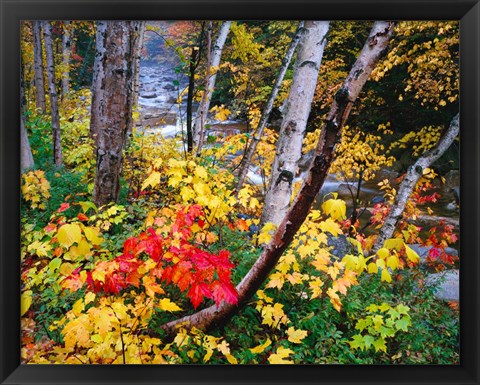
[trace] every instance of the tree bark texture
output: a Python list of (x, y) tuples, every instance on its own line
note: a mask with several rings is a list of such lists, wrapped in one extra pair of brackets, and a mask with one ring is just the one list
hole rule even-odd
[(133, 68), (134, 80), (133, 89), (134, 87), (133, 104), (134, 108), (138, 106), (139, 91), (140, 81), (139, 83), (140, 68), (140, 64), (141, 54), (143, 46), (144, 35), (146, 23), (145, 21), (137, 21), (136, 32), (134, 38), (134, 64)]
[(42, 50), (42, 30), (41, 21), (33, 21), (32, 24), (33, 39), (34, 53), (34, 78), (36, 97), (36, 107), (40, 109), (43, 114), (47, 113), (46, 112), (45, 83), (44, 85), (44, 71)]
[(405, 177), (402, 181), (399, 187), (398, 192), (383, 225), (380, 230), (370, 254), (374, 254), (383, 246), (384, 242), (392, 237), (398, 222), (401, 218), (407, 202), (420, 177), (423, 175), (423, 171), (442, 156), (445, 151), (449, 148), (459, 133), (459, 114), (456, 114), (452, 120), (449, 127), (435, 147), (427, 151), (412, 165), (408, 169)]
[(24, 89), (24, 78), (23, 63), (21, 63), (20, 69), (21, 73), (20, 94), (20, 136), (21, 140), (20, 147), (21, 145), (20, 158), (20, 171), (22, 172), (26, 170), (34, 167), (34, 161), (29, 141), (28, 136), (25, 125), (25, 109), (26, 101)]
[(359, 93), (379, 59), (386, 52), (386, 48), (395, 23), (379, 21), (374, 24), (366, 43), (343, 85), (337, 94), (322, 130), (315, 150), (313, 158), (300, 191), (290, 209), (277, 228), (269, 245), (266, 246), (250, 270), (237, 286), (238, 295), (238, 306), (223, 302), (220, 306), (212, 306), (190, 315), (163, 325), (162, 329), (169, 334), (174, 334), (178, 327), (190, 328), (194, 327), (206, 330), (214, 328), (225, 323), (238, 311), (240, 306), (245, 305), (260, 287), (276, 264), (283, 253), (289, 246), (298, 230), (309, 213), (312, 204), (326, 179), (334, 154), (336, 144), (340, 141), (342, 128), (348, 116), (351, 105), (356, 99)]
[(283, 59), (282, 64), (274, 84), (270, 95), (266, 105), (262, 113), (258, 127), (256, 129), (255, 134), (246, 151), (241, 161), (239, 168), (238, 179), (235, 191), (237, 194), (243, 185), (254, 154), (255, 154), (257, 146), (260, 141), (272, 110), (274, 102), (278, 94), (283, 80), (297, 46), (304, 31), (304, 21), (300, 22), (296, 32)]
[(63, 165), (63, 160), (61, 144), (60, 119), (58, 107), (58, 98), (55, 75), (54, 57), (52, 35), (52, 26), (49, 21), (45, 21), (43, 25), (47, 67), (47, 75), (50, 99), (51, 118), (53, 145), (53, 151), (54, 165), (59, 166)]
[(210, 20), (208, 23), (206, 41), (206, 65), (204, 81), (204, 90), (200, 104), (198, 108), (196, 118), (194, 122), (193, 130), (195, 139), (194, 140), (197, 146), (196, 151), (196, 155), (199, 155), (203, 146), (205, 130), (205, 124), (206, 118), (208, 111), (208, 107), (207, 102), (209, 91), (209, 80), (211, 71), (212, 61), (211, 43), (212, 39), (212, 34), (213, 24)]
[(211, 98), (215, 87), (217, 72), (220, 64), (222, 52), (232, 23), (232, 21), (224, 21), (220, 27), (218, 34), (212, 49), (208, 47), (207, 55), (210, 59), (207, 64), (207, 69), (204, 95), (198, 108), (198, 112), (195, 118), (193, 127), (194, 135), (194, 141), (198, 146), (198, 152), (203, 144), (206, 118), (210, 107)]
[(102, 84), (102, 80), (105, 76), (104, 74), (103, 61), (105, 54), (104, 39), (107, 25), (106, 22), (98, 21), (96, 24), (95, 49), (95, 55), (91, 90), (92, 98), (91, 104), (90, 133), (90, 137), (97, 143), (98, 134), (97, 130), (100, 125), (97, 121), (98, 113), (93, 113), (93, 111), (99, 111), (101, 102), (102, 103), (104, 91), (101, 86)]
[(93, 195), (94, 203), (99, 207), (111, 202), (116, 202), (119, 195), (123, 155), (123, 151), (132, 122), (133, 82), (132, 66), (134, 50), (133, 43), (135, 33), (135, 22), (127, 21), (100, 21), (97, 29), (104, 32), (96, 34), (102, 41), (96, 43), (101, 45), (101, 53), (97, 52), (98, 66), (94, 67), (99, 73), (95, 74), (96, 81), (92, 96), (96, 100), (95, 109), (93, 103), (91, 113), (95, 126), (91, 130), (97, 133), (96, 144), (96, 171)]
[(62, 85), (62, 98), (64, 98), (68, 95), (69, 91), (70, 75), (70, 64), (72, 49), (73, 31), (71, 22), (65, 21), (63, 26), (62, 45), (62, 63), (63, 67), (61, 83)]
[(308, 119), (315, 91), (317, 80), (329, 29), (329, 21), (306, 21), (304, 25), (305, 31), (299, 43), (297, 58), (294, 69), (292, 85), (287, 99), (286, 110), (282, 123), (276, 147), (276, 152), (272, 167), (270, 182), (266, 196), (261, 219), (262, 224), (269, 222), (279, 225), (289, 208), (292, 191), (292, 182), (298, 170), (298, 161), (300, 157)]

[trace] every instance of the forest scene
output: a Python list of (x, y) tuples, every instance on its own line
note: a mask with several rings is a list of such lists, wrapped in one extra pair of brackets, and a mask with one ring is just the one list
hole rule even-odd
[(31, 21), (21, 22), (21, 361), (29, 364), (459, 364), (459, 211), (460, 204), (459, 123), (459, 23), (455, 21), (201, 21)]

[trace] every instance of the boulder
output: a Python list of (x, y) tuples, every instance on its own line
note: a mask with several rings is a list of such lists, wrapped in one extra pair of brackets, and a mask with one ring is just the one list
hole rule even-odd
[(438, 273), (429, 275), (426, 279), (426, 287), (430, 286), (435, 288), (435, 292), (434, 294), (437, 299), (447, 301), (459, 301), (460, 297), (459, 288), (459, 270), (448, 270)]
[[(425, 246), (418, 244), (409, 244), (408, 246), (418, 254), (420, 258), (420, 262), (421, 264), (425, 264), (428, 256), (429, 251), (433, 248), (435, 247), (431, 246)], [(445, 248), (445, 252), (450, 255), (457, 256), (458, 256), (458, 251), (455, 249), (450, 247), (446, 247), (448, 248)]]
[(352, 244), (348, 241), (347, 237), (343, 235), (340, 235), (336, 237), (330, 235), (327, 240), (327, 245), (331, 247), (330, 253), (335, 256), (340, 259), (341, 259), (347, 254), (355, 253), (354, 252)]
[(147, 99), (152, 99), (157, 97), (157, 94), (153, 92), (151, 93), (145, 93), (140, 95), (140, 97)]

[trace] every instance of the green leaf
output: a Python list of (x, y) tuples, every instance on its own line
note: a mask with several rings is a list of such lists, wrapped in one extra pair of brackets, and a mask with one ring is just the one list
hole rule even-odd
[(349, 344), (352, 349), (364, 349), (365, 345), (364, 341), (363, 336), (362, 336), (358, 334), (353, 336), (351, 341), (348, 341)]
[(369, 335), (365, 335), (364, 338), (365, 349), (369, 349), (372, 344), (374, 343), (375, 339), (374, 337)]
[(381, 351), (386, 352), (386, 347), (384, 338), (379, 338), (373, 342), (373, 346), (374, 346), (376, 352)]
[(23, 316), (29, 309), (32, 303), (32, 292), (31, 290), (27, 290), (21, 294), (21, 316)]
[(59, 268), (62, 262), (62, 260), (58, 257), (50, 261), (49, 266), (49, 270), (53, 271)]
[(405, 331), (405, 332), (408, 331), (408, 326), (412, 325), (411, 324), (410, 317), (408, 316), (403, 316), (401, 319), (397, 320), (395, 324), (398, 330), (399, 329)]
[(396, 310), (401, 314), (403, 314), (407, 315), (410, 309), (409, 307), (402, 304), (400, 304), (396, 306)]

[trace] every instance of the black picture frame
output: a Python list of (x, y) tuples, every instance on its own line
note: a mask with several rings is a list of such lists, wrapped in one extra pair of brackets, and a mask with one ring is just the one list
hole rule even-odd
[[(1, 286), (0, 339), (0, 384), (214, 384), (390, 384), (479, 384), (480, 357), (479, 352), (479, 283), (480, 233), (479, 229), (480, 173), (479, 75), (480, 61), (480, 5), (477, 0), (369, 0), (365, 1), (343, 0), (139, 0), (112, 1), (76, 0), (0, 0), (1, 24), (1, 66), (0, 211), (1, 215), (0, 240)], [(249, 366), (181, 365), (173, 366), (121, 365), (117, 366), (87, 365), (20, 365), (20, 293), (19, 166), (20, 120), (19, 115), (20, 21), (35, 19), (61, 20), (126, 19), (159, 20), (180, 19), (289, 19), (440, 20), (460, 20), (461, 78), (460, 96), (461, 158), (461, 230), (460, 245), (462, 258), (460, 287), (461, 291), (460, 311), (461, 323), (461, 364), (453, 366), (393, 366), (299, 365)]]

